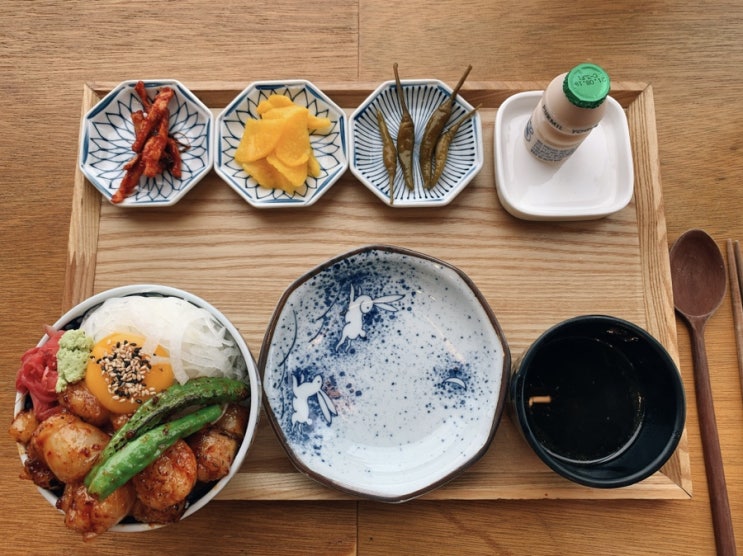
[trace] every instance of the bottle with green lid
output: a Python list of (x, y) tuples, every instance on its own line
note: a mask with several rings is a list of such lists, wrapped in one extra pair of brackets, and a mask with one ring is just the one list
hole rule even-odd
[(538, 159), (548, 163), (560, 163), (572, 155), (582, 142), (599, 123), (603, 117), (606, 107), (605, 101), (610, 89), (610, 79), (605, 70), (594, 64), (584, 63), (576, 66), (566, 73), (559, 75), (550, 82), (533, 112), (525, 128), (524, 137), (528, 150)]

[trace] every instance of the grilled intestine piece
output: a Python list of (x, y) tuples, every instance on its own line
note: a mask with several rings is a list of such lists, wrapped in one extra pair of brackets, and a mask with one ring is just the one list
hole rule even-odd
[(248, 417), (247, 407), (237, 404), (230, 404), (225, 411), (224, 415), (213, 425), (205, 428), (190, 437), (188, 441), (195, 455), (198, 466), (198, 480), (202, 482), (210, 482), (219, 480), (228, 474), (246, 429)]
[(127, 483), (101, 501), (90, 495), (84, 485), (76, 482), (66, 484), (63, 495), (57, 500), (57, 508), (63, 511), (65, 515), (65, 526), (83, 535), (83, 540), (89, 540), (114, 526), (130, 513), (136, 499), (135, 491), (131, 483)]
[(178, 440), (146, 468), (133, 477), (132, 482), (136, 490), (137, 498), (145, 505), (156, 510), (164, 510), (185, 500), (197, 482), (197, 469), (195, 456), (187, 443), (182, 440)]
[(58, 395), (59, 404), (70, 412), (87, 422), (98, 427), (103, 427), (110, 423), (111, 414), (88, 388), (84, 380), (76, 383), (68, 385), (63, 392)]
[(98, 455), (106, 445), (110, 438), (107, 434), (96, 427), (67, 412), (62, 412), (51, 416), (40, 424), (35, 430), (27, 446), (27, 454), (29, 459), (39, 461), (46, 465), (58, 480), (64, 483), (81, 481), (91, 468)]

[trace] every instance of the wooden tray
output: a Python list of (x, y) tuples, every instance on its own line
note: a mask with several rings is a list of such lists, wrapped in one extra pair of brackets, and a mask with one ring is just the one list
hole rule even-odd
[[(638, 323), (660, 340), (678, 363), (677, 344), (659, 166), (652, 88), (640, 83), (613, 84), (612, 95), (626, 109), (632, 139), (635, 170), (635, 194), (629, 206), (615, 215), (596, 221), (568, 223), (533, 223), (512, 218), (499, 204), (494, 184), (493, 131), (496, 109), (510, 94), (544, 88), (546, 83), (487, 83), (469, 83), (462, 93), (473, 105), (481, 104), (486, 162), (480, 174), (449, 206), (423, 209), (395, 209), (385, 206), (348, 172), (314, 206), (298, 209), (257, 210), (243, 201), (213, 172), (173, 208), (123, 209), (106, 203), (78, 170), (75, 175), (63, 309), (101, 290), (130, 283), (161, 283), (189, 290), (219, 307), (243, 334), (256, 359), (274, 306), (287, 286), (306, 271), (332, 257), (363, 245), (385, 243), (411, 248), (454, 264), (474, 280), (492, 307), (506, 335), (514, 360), (545, 328), (574, 315), (593, 313), (611, 314)], [(483, 458), (457, 479), (426, 496), (430, 499), (623, 498), (688, 499), (692, 493), (686, 433), (665, 468), (640, 484), (620, 489), (592, 489), (573, 484), (552, 472), (532, 453), (506, 413), (492, 445)], [(220, 495), (220, 499), (281, 500), (350, 498), (315, 483), (295, 470), (263, 416), (255, 441), (241, 470)], [(193, 83), (185, 84), (216, 113), (229, 103), (248, 83)], [(317, 84), (349, 113), (367, 97), (377, 84)], [(95, 82), (84, 87), (83, 114), (117, 84)]]

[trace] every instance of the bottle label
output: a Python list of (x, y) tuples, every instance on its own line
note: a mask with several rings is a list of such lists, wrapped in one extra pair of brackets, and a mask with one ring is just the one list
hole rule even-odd
[(540, 103), (542, 113), (546, 121), (553, 127), (558, 130), (562, 132), (566, 132), (563, 127), (552, 115), (549, 111), (545, 102)]
[(530, 117), (525, 128), (524, 133), (524, 137), (527, 143), (531, 142), (534, 135), (534, 130), (532, 121), (532, 117)]
[(573, 147), (568, 149), (557, 149), (545, 144), (539, 140), (536, 140), (531, 146), (530, 151), (534, 156), (541, 160), (548, 162), (560, 162), (562, 161), (574, 153), (577, 147)]
[(541, 160), (547, 162), (561, 162), (573, 154), (580, 143), (567, 148), (557, 148), (549, 145), (542, 141), (535, 131), (530, 117), (524, 131), (524, 139), (532, 155)]
[(543, 101), (541, 105), (543, 115), (546, 121), (554, 128), (563, 133), (571, 135), (584, 135), (590, 133), (598, 124), (598, 122), (588, 127), (582, 128), (574, 128), (563, 125), (555, 119), (555, 118), (549, 111), (546, 105)]

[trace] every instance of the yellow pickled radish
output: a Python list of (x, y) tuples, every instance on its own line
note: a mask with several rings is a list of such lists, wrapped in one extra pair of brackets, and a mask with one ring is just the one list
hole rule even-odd
[(273, 94), (259, 103), (256, 110), (260, 118), (246, 121), (244, 132), (235, 154), (235, 160), (243, 167), (244, 171), (255, 179), (262, 187), (282, 189), (288, 193), (293, 193), (302, 187), (309, 176), (320, 177), (321, 167), (312, 149), (310, 138), (312, 132), (328, 132), (333, 124), (328, 118), (313, 114), (305, 107), (296, 105), (287, 95)]

